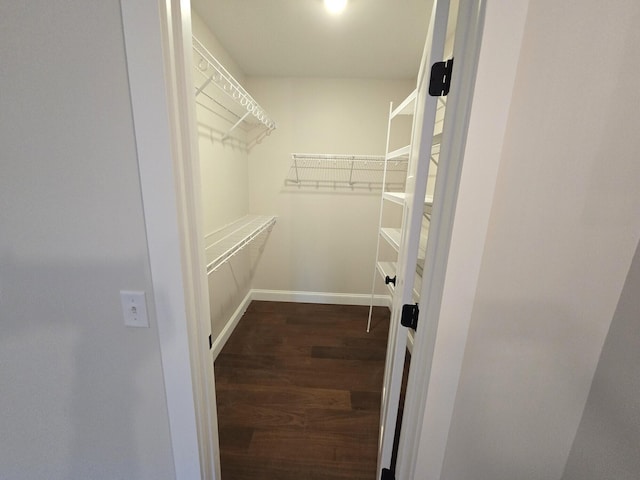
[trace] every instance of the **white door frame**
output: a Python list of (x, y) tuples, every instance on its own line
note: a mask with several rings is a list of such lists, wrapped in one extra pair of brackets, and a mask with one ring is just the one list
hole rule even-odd
[(447, 270), (448, 259), (464, 155), (468, 126), (483, 28), (485, 5), (483, 0), (459, 0), (453, 54), (455, 62), (450, 91), (447, 100), (434, 197), (434, 205), (430, 221), (420, 302), (421, 307), (416, 331), (408, 380), (403, 422), (401, 429), (395, 478), (414, 478), (417, 458), (417, 447), (420, 441), (421, 425), (415, 420), (422, 417), (427, 396), (442, 298)]
[[(197, 155), (190, 73), (184, 64), (191, 45), (190, 4), (185, 0), (121, 0), (130, 87), (153, 287), (150, 308), (157, 320), (176, 480), (220, 479), (213, 369), (208, 350), (208, 296), (199, 222)], [(410, 473), (397, 478), (439, 480), (456, 394), (477, 279), (488, 222), (526, 15), (528, 0), (491, 0), (487, 8), (476, 88), (469, 126), (469, 137), (474, 145), (468, 144), (455, 218), (439, 320), (456, 310), (459, 315), (446, 333), (442, 322), (431, 339), (433, 359), (430, 373), (419, 388), (409, 386), (403, 424), (416, 426), (410, 434), (404, 426), (401, 441), (412, 447), (404, 450), (410, 456), (398, 458), (398, 468)], [(448, 298), (452, 290), (461, 291), (456, 279), (464, 276), (465, 297)], [(470, 233), (479, 240), (474, 245), (458, 245), (459, 240)], [(415, 338), (427, 346), (426, 332)]]
[[(455, 63), (445, 114), (432, 213), (429, 225), (429, 234), (419, 303), (421, 307), (412, 351), (403, 419), (399, 437), (398, 458), (394, 473), (397, 478), (413, 478), (421, 429), (416, 419), (422, 417), (427, 396), (436, 336), (447, 268), (449, 251), (458, 194), (468, 126), (483, 28), (485, 5), (484, 0), (460, 0), (448, 23), (449, 5), (440, 1), (434, 4), (427, 42), (418, 78), (417, 109), (412, 144), (412, 157), (425, 157), (423, 163), (428, 167), (430, 161), (425, 152), (431, 152), (431, 135), (435, 113), (435, 99), (426, 95), (431, 63), (443, 61), (444, 43), (448, 28), (455, 27), (453, 59)], [(418, 173), (425, 181), (415, 193), (408, 190), (408, 195), (419, 197), (419, 208), (415, 205), (417, 225), (407, 229), (404, 221), (399, 274), (404, 275), (395, 291), (403, 294), (400, 304), (411, 303), (413, 286), (412, 280), (416, 262), (416, 252), (404, 252), (412, 247), (406, 237), (410, 235), (419, 236), (422, 217), (422, 201), (428, 171)], [(378, 470), (389, 462), (395, 422), (395, 414), (391, 424), (385, 424), (387, 449), (383, 448), (379, 458)], [(406, 336), (406, 330), (392, 321), (400, 305), (394, 305), (390, 334)], [(383, 394), (383, 407), (398, 408), (398, 399), (394, 397), (387, 403)], [(404, 346), (407, 342), (401, 342), (401, 352), (395, 351), (396, 363), (404, 358)], [(422, 133), (418, 130), (424, 116), (425, 122)], [(402, 362), (399, 372), (393, 372), (398, 377), (402, 377)], [(391, 351), (398, 346), (389, 343)], [(398, 384), (393, 394), (399, 395)], [(417, 239), (413, 248), (417, 251)]]
[(204, 235), (201, 231), (200, 192), (197, 142), (191, 73), (191, 15), (189, 2), (177, 0), (122, 0), (121, 5), (135, 134), (153, 289), (152, 306), (157, 319), (175, 475), (177, 480), (208, 479), (221, 479), (220, 468), (213, 366), (209, 350), (210, 318), (204, 252)]
[(407, 342), (407, 330), (400, 322), (403, 305), (413, 303), (414, 280), (418, 259), (418, 253), (424, 207), (433, 141), (433, 136), (439, 99), (428, 94), (429, 82), (432, 64), (443, 60), (450, 4), (450, 0), (435, 0), (430, 14), (428, 31), (417, 80), (415, 106), (411, 138), (410, 155), (405, 192), (406, 198), (403, 208), (402, 230), (397, 261), (397, 280), (393, 295), (381, 406), (381, 418), (377, 473), (380, 477), (383, 469), (391, 469), (392, 455), (399, 405)]
[[(447, 147), (458, 170), (442, 180), (447, 185), (440, 193), (449, 192), (448, 197), (456, 191), (455, 198), (441, 198), (443, 209), (441, 218), (431, 220), (442, 222), (440, 234), (448, 236), (437, 241), (446, 247), (448, 254), (439, 259), (446, 264), (434, 263), (433, 274), (441, 277), (434, 283), (427, 281), (420, 298), (428, 299), (427, 308), (422, 311), (415, 340), (426, 348), (414, 349), (412, 361), (422, 367), (410, 371), (398, 463), (396, 478), (411, 480), (437, 480), (441, 478), (449, 432), (454, 418), (454, 408), (481, 265), (512, 96), (524, 30), (529, 0), (460, 0), (460, 12), (469, 24), (469, 36), (461, 40), (461, 47), (480, 49), (476, 65), (459, 62), (457, 54), (451, 89), (468, 88), (455, 82), (475, 82), (472, 104), (465, 109), (465, 117), (453, 122), (460, 128), (468, 128), (465, 141), (460, 141), (459, 132), (454, 132)], [(462, 70), (477, 69), (473, 76), (462, 74)], [(447, 117), (452, 113), (448, 102)], [(484, 15), (482, 23), (477, 15)]]

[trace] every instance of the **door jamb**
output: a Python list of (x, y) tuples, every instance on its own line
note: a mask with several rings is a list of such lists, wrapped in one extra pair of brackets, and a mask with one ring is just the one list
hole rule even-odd
[(427, 247), (420, 303), (426, 307), (421, 309), (418, 322), (420, 326), (416, 331), (406, 396), (405, 413), (401, 429), (398, 460), (396, 472), (398, 478), (414, 478), (418, 451), (422, 432), (420, 420), (423, 416), (428, 393), (439, 319), (458, 195), (468, 127), (484, 21), (485, 1), (460, 0), (458, 7), (453, 56), (456, 62), (448, 98), (434, 199), (434, 205), (440, 205), (431, 215), (429, 240)]
[[(474, 86), (473, 102), (467, 109), (468, 138), (463, 143), (466, 149), (453, 155), (457, 162), (464, 156), (464, 166), (458, 175), (459, 189), (456, 200), (446, 268), (446, 275), (436, 311), (421, 311), (423, 331), (417, 330), (417, 335), (432, 337), (421, 357), (429, 356), (428, 369), (413, 372), (414, 376), (424, 378), (408, 387), (407, 399), (412, 398), (412, 405), (405, 404), (405, 415), (409, 409), (413, 426), (406, 427), (412, 433), (400, 441), (408, 445), (402, 452), (409, 458), (399, 458), (399, 478), (436, 480), (441, 478), (449, 434), (454, 416), (454, 408), (471, 319), (500, 161), (525, 25), (529, 0), (498, 0), (489, 2), (482, 0), (485, 9), (474, 46), (478, 49), (477, 70), (473, 76)], [(463, 3), (473, 3), (477, 0), (460, 0), (461, 8)], [(434, 292), (424, 292), (421, 298)]]
[(194, 105), (192, 99), (191, 62), (191, 21), (190, 2), (177, 0), (143, 0), (134, 2), (122, 1), (121, 6), (134, 126), (153, 289), (151, 310), (156, 314), (174, 466), (176, 480), (190, 480), (194, 478), (221, 479), (213, 366), (208, 347), (210, 329), (208, 292), (200, 211), (200, 183)]

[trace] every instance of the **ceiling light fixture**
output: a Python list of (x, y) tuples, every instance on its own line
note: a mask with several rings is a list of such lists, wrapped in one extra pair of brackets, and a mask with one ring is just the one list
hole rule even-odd
[(342, 12), (346, 8), (347, 0), (324, 0), (325, 7), (330, 13), (334, 14), (338, 14)]

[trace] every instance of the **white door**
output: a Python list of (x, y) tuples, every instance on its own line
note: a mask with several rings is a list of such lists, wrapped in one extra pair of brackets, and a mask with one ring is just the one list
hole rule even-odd
[(432, 64), (443, 61), (449, 11), (449, 0), (434, 0), (433, 8), (424, 52), (417, 81), (417, 94), (404, 202), (401, 239), (397, 264), (397, 283), (394, 290), (383, 388), (378, 458), (378, 478), (381, 478), (383, 469), (390, 469), (397, 418), (407, 339), (408, 329), (400, 324), (403, 306), (415, 304), (414, 284), (418, 265), (418, 253), (424, 213), (431, 156), (439, 97), (429, 95)]

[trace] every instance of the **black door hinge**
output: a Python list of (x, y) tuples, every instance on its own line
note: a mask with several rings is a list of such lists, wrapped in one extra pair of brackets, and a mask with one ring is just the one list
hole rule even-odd
[(387, 275), (386, 277), (385, 275), (385, 284), (387, 284), (387, 285), (391, 283), (395, 286), (396, 284), (396, 280), (397, 276), (395, 276), (392, 278)]
[(382, 469), (381, 480), (395, 480), (395, 476), (394, 472), (389, 469), (385, 468)]
[(209, 335), (209, 347), (211, 350), (212, 346), (212, 335)]
[(415, 330), (417, 328), (419, 312), (418, 303), (414, 304), (407, 304), (403, 305), (402, 309), (401, 318), (401, 325)]
[(445, 96), (449, 94), (454, 59), (452, 58), (445, 62), (437, 62), (432, 65), (431, 72), (431, 76), (429, 84), (429, 96)]

